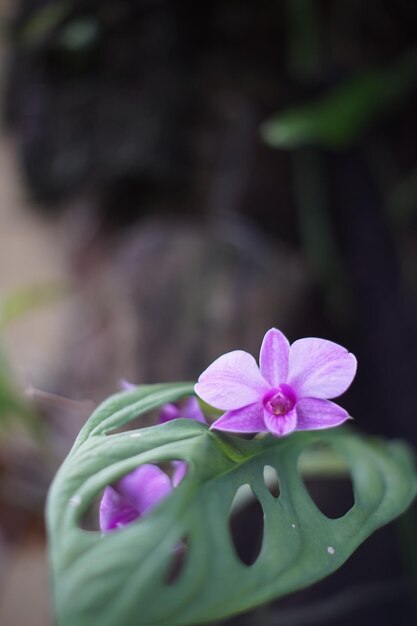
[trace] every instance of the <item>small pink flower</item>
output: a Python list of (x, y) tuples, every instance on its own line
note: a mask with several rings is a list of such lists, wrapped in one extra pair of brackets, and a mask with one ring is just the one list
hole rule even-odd
[(221, 356), (202, 373), (194, 391), (206, 402), (218, 409), (227, 411), (211, 427), (215, 429), (239, 433), (269, 432), (276, 437), (287, 435), (296, 430), (311, 430), (338, 426), (350, 417), (343, 408), (328, 400), (344, 393), (354, 378), (357, 366), (356, 358), (343, 347), (330, 341), (317, 338), (305, 338), (295, 341), (291, 346), (286, 338), (279, 330), (272, 328), (266, 333), (261, 347), (259, 365), (249, 353), (237, 350)]

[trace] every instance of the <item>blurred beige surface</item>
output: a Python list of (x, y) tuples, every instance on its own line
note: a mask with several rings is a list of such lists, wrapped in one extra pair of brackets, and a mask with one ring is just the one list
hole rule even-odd
[[(61, 279), (62, 273), (61, 256), (56, 254), (58, 247), (52, 232), (26, 211), (24, 197), (17, 174), (13, 146), (4, 135), (0, 135), (0, 299), (12, 290), (27, 286), (31, 282)], [(45, 546), (39, 541), (22, 542), (19, 546), (5, 546), (1, 541), (0, 572), (0, 624), (7, 626), (47, 626), (51, 623), (48, 594), (48, 573)], [(23, 320), (11, 327), (4, 339), (14, 369), (22, 381), (26, 376), (26, 372), (41, 362), (45, 363), (46, 350), (56, 343), (57, 318), (54, 312), (40, 311), (30, 320)], [(3, 39), (0, 43), (0, 79), (3, 84), (5, 74), (5, 43)], [(0, 17), (4, 20), (12, 2), (5, 0), (0, 3)]]
[(45, 550), (42, 545), (29, 543), (12, 550), (7, 557), (7, 573), (3, 573), (0, 594), (0, 623), (4, 626), (47, 626), (51, 624), (48, 594), (48, 570)]
[[(0, 135), (0, 298), (19, 290), (40, 285), (66, 285), (63, 257), (63, 252), (57, 236), (57, 226), (42, 219), (30, 210), (17, 175), (13, 144), (6, 138)], [(5, 338), (6, 350), (20, 382), (25, 385), (36, 373), (52, 368), (53, 359), (61, 334), (66, 303), (63, 301), (34, 310), (30, 315), (14, 322), (7, 330)]]
[[(64, 255), (57, 236), (57, 226), (43, 220), (29, 209), (25, 194), (18, 176), (13, 145), (7, 137), (0, 135), (0, 299), (18, 290), (37, 285), (54, 284), (65, 284)], [(47, 626), (50, 622), (48, 579), (48, 571), (45, 547), (41, 539), (31, 540), (22, 539), (19, 545), (2, 545), (0, 564), (0, 624), (6, 626)], [(68, 304), (64, 301), (43, 307), (11, 324), (2, 340), (17, 381), (23, 388), (31, 381), (39, 386), (52, 370), (60, 347), (60, 340)]]

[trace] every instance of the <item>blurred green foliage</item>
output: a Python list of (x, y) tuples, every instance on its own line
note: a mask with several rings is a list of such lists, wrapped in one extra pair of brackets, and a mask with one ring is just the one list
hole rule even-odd
[(36, 8), (25, 21), (17, 32), (17, 39), (24, 45), (34, 46), (38, 44), (61, 24), (70, 14), (72, 7), (72, 2), (62, 0), (50, 2), (41, 8)]
[(386, 205), (389, 216), (393, 219), (398, 226), (408, 227), (411, 221), (417, 213), (417, 165), (412, 170), (395, 185), (388, 197)]
[(340, 83), (309, 103), (284, 110), (262, 125), (261, 133), (265, 141), (273, 147), (290, 150), (313, 145), (331, 149), (343, 149), (355, 142), (363, 132), (402, 101), (417, 85), (417, 49), (413, 48), (403, 55), (399, 60), (388, 67), (353, 76)]
[(26, 403), (14, 380), (2, 342), (2, 335), (6, 329), (12, 322), (42, 306), (46, 306), (62, 297), (64, 290), (61, 286), (48, 283), (26, 287), (2, 297), (0, 301), (0, 432), (12, 429), (17, 425), (25, 427), (29, 433), (36, 437), (40, 435), (42, 429), (38, 414)]
[(22, 423), (32, 431), (37, 429), (37, 419), (36, 415), (25, 403), (15, 385), (9, 368), (7, 359), (3, 349), (0, 346), (0, 436), (2, 431), (8, 430), (14, 426), (16, 420)]
[(34, 285), (20, 289), (0, 298), (0, 333), (4, 331), (8, 325), (23, 316), (62, 298), (65, 293), (65, 290), (62, 285), (47, 283), (46, 284)]

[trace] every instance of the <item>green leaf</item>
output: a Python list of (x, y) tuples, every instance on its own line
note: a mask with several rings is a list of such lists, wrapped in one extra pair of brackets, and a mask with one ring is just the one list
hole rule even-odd
[(285, 110), (261, 126), (261, 133), (265, 141), (273, 147), (284, 149), (294, 149), (308, 145), (318, 145), (328, 148), (340, 149), (348, 146), (358, 139), (362, 132), (404, 99), (417, 84), (417, 50), (413, 48), (395, 63), (389, 67), (356, 75), (339, 84), (312, 102)]
[(39, 44), (43, 38), (52, 32), (70, 15), (74, 3), (63, 0), (54, 0), (32, 11), (20, 27), (17, 33), (17, 39), (25, 45), (33, 46)]
[(53, 283), (42, 283), (37, 285), (27, 286), (0, 296), (0, 435), (5, 431), (13, 428), (19, 424), (23, 424), (31, 435), (37, 438), (43, 436), (43, 426), (39, 417), (30, 407), (17, 388), (3, 347), (1, 343), (1, 335), (11, 323), (32, 311), (61, 299), (66, 293), (65, 286)]
[(61, 284), (49, 283), (41, 283), (34, 285), (24, 287), (0, 297), (0, 332), (4, 331), (10, 323), (37, 309), (56, 302), (60, 300), (67, 294), (65, 286)]
[[(222, 619), (311, 584), (335, 571), (372, 532), (404, 511), (416, 494), (417, 482), (411, 454), (405, 444), (364, 438), (343, 429), (298, 433), (283, 439), (266, 438), (249, 440), (213, 433), (205, 425), (189, 420), (177, 420), (158, 426), (122, 432), (113, 432), (138, 416), (168, 401), (174, 402), (193, 391), (191, 383), (146, 386), (113, 396), (97, 409), (81, 432), (71, 452), (58, 473), (49, 493), (47, 511), (55, 606), (59, 626), (121, 625), (126, 626), (190, 626)], [(160, 463), (183, 458), (189, 465), (188, 474), (171, 496), (160, 504), (148, 515), (122, 530), (104, 535), (81, 529), (80, 520), (103, 488), (143, 463)], [(298, 468), (298, 458), (305, 449), (316, 442), (330, 445), (348, 464), (354, 487), (355, 505), (340, 519), (329, 519), (318, 510), (308, 494)], [(231, 505), (238, 488), (248, 483), (264, 510), (264, 534), (261, 552), (253, 565), (244, 565), (236, 555), (230, 535), (228, 521)], [(189, 546), (182, 571), (172, 584), (166, 582), (167, 572), (172, 568), (173, 550), (185, 537)], [(264, 465), (276, 467), (280, 482), (280, 497), (275, 499), (264, 484)]]
[(43, 430), (42, 425), (37, 414), (31, 409), (21, 396), (14, 383), (4, 351), (0, 342), (0, 437), (4, 431), (12, 430), (18, 424), (23, 424), (29, 433), (36, 438), (42, 436)]
[(99, 35), (99, 25), (97, 20), (92, 17), (85, 17), (79, 19), (73, 20), (63, 28), (58, 38), (58, 44), (68, 51), (82, 51), (87, 49), (96, 43)]

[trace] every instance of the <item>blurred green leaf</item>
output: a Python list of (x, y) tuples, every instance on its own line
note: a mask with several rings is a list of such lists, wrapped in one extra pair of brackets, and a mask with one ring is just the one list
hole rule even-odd
[(7, 294), (0, 297), (0, 333), (12, 322), (32, 311), (61, 299), (66, 293), (64, 286), (50, 283), (44, 283), (23, 288)]
[[(6, 355), (0, 343), (0, 429), (11, 429), (19, 423), (24, 424), (31, 434), (38, 436), (42, 429), (38, 416), (29, 406), (15, 386)], [(49, 283), (26, 287), (0, 297), (0, 334), (4, 331), (9, 324), (32, 311), (61, 299), (66, 292), (63, 286)]]
[(15, 386), (9, 369), (7, 360), (3, 351), (0, 345), (0, 437), (1, 435), (1, 430), (8, 430), (13, 428), (18, 424), (24, 424), (31, 434), (38, 436), (41, 431), (41, 426), (37, 414), (28, 406)]
[(44, 6), (33, 10), (33, 11), (20, 28), (17, 34), (18, 39), (25, 45), (36, 45), (46, 36), (58, 26), (70, 14), (73, 3), (67, 0), (53, 0)]
[[(55, 605), (59, 626), (121, 625), (126, 626), (191, 626), (221, 619), (309, 585), (334, 572), (372, 532), (404, 511), (417, 493), (417, 480), (411, 453), (404, 444), (364, 438), (341, 429), (297, 433), (283, 439), (266, 438), (250, 440), (217, 434), (198, 422), (178, 420), (150, 428), (112, 433), (143, 413), (192, 393), (193, 384), (180, 383), (140, 387), (111, 397), (93, 413), (56, 477), (49, 494), (47, 512)], [(143, 463), (162, 463), (179, 458), (189, 464), (188, 474), (171, 496), (146, 516), (122, 530), (104, 535), (80, 529), (80, 520), (103, 489)], [(340, 519), (329, 519), (318, 510), (305, 488), (298, 466), (299, 455), (312, 444), (320, 442), (331, 446), (347, 462), (354, 486), (355, 505)], [(249, 485), (264, 511), (264, 533), (261, 551), (253, 566), (243, 565), (235, 552), (228, 525), (231, 504), (241, 485)], [(175, 558), (174, 548), (187, 537), (188, 548), (183, 568), (175, 582), (167, 583), (166, 578)], [(264, 469), (267, 464), (277, 470), (280, 482), (280, 496), (274, 499), (264, 483)]]
[(266, 143), (276, 148), (293, 149), (308, 145), (318, 145), (328, 148), (344, 148), (358, 139), (363, 131), (405, 98), (417, 84), (417, 50), (413, 48), (397, 62), (389, 67), (355, 76), (338, 85), (311, 103), (287, 109), (262, 125), (261, 133)]
[(323, 291), (325, 311), (340, 326), (348, 326), (352, 318), (352, 298), (343, 261), (338, 247), (330, 214), (326, 183), (326, 173), (322, 154), (318, 154), (314, 148), (303, 148), (292, 153), (294, 195), (296, 202), (299, 231), (304, 251), (310, 266)]
[(387, 201), (387, 210), (390, 217), (394, 220), (396, 224), (407, 227), (415, 216), (417, 212), (417, 166), (415, 166), (410, 173), (406, 176), (397, 184), (389, 195)]
[(61, 46), (69, 51), (81, 51), (87, 49), (91, 46), (96, 43), (99, 33), (99, 25), (96, 19), (92, 17), (86, 17), (72, 21), (63, 28), (58, 38), (57, 43)]
[(320, 24), (318, 7), (316, 0), (287, 0), (285, 6), (287, 19), (288, 45), (288, 69), (291, 75), (296, 78), (301, 82), (311, 83), (320, 74), (322, 52), (321, 47), (322, 38), (320, 35)]

